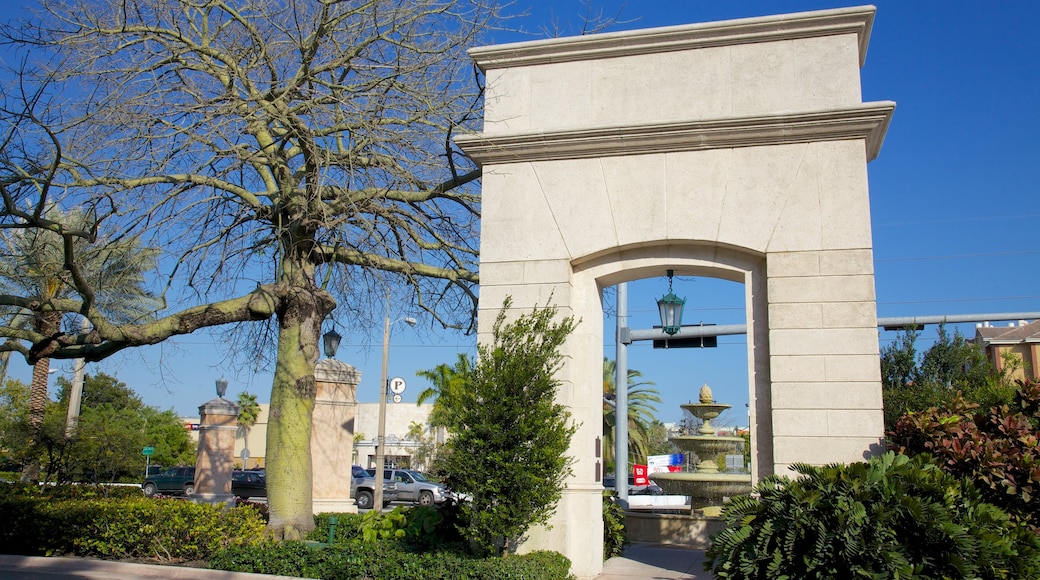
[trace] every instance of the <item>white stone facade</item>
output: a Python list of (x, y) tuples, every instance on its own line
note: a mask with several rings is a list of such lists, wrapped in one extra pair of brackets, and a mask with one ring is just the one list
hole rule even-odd
[(457, 143), (483, 167), (480, 333), (485, 340), (506, 296), (512, 296), (516, 314), (549, 301), (583, 321), (566, 345), (560, 402), (569, 407), (579, 427), (571, 449), (576, 463), (551, 528), (534, 531), (524, 549), (556, 549), (568, 556), (578, 577), (593, 577), (601, 570), (601, 485), (595, 481), (595, 439), (600, 436), (602, 373), (602, 289), (624, 281), (663, 276), (667, 268), (682, 276), (717, 277), (744, 283), (746, 291), (754, 478), (785, 470), (793, 462), (857, 461), (878, 450), (883, 429), (866, 162), (877, 156), (895, 104), (862, 102), (859, 80), (875, 9), (863, 7), (477, 48), (470, 54), (488, 76), (483, 133), (458, 138)]

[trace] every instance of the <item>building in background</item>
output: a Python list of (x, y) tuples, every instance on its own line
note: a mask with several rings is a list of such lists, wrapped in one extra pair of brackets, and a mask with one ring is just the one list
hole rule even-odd
[(1009, 367), (1008, 379), (1037, 379), (1040, 373), (1040, 320), (1031, 322), (1021, 321), (1004, 326), (991, 326), (987, 323), (976, 326), (975, 342), (983, 346), (987, 356), (999, 373)]

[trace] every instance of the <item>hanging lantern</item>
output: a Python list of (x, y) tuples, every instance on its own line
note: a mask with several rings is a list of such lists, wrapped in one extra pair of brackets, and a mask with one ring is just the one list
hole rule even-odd
[(323, 344), (326, 357), (331, 358), (335, 358), (336, 353), (340, 344), (342, 337), (333, 329), (323, 335)]
[(672, 292), (673, 270), (667, 270), (667, 274), (669, 282), (668, 293), (657, 301), (663, 330), (666, 334), (671, 335), (678, 333), (682, 325), (683, 312), (686, 300), (677, 296)]

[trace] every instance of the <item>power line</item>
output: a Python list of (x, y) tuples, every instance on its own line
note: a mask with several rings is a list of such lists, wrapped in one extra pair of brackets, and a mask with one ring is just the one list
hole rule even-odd
[(1000, 216), (961, 218), (954, 218), (942, 220), (931, 220), (925, 221), (903, 222), (875, 223), (875, 227), (901, 227), (942, 224), (963, 223), (970, 223), (992, 221), (1014, 221), (1040, 217), (1040, 214), (1028, 214), (1024, 215)]
[(952, 255), (929, 256), (917, 257), (879, 258), (875, 258), (875, 263), (888, 262), (900, 262), (915, 261), (938, 260), (976, 258), (982, 258), (999, 257), (1014, 256), (1035, 255), (1040, 254), (1040, 251), (1019, 251), (1015, 252), (1005, 252), (983, 253)]
[(946, 299), (920, 300), (894, 301), (877, 302), (878, 305), (885, 304), (922, 304), (966, 302), (996, 301), (1015, 300), (1035, 300), (1040, 299), (1040, 296), (1018, 296), (1004, 297), (982, 298), (968, 298)]

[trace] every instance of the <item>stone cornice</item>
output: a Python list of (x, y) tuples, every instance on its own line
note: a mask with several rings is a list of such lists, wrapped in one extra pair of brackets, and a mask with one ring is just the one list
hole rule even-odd
[(892, 101), (865, 103), (860, 107), (830, 111), (626, 127), (597, 128), (529, 134), (477, 134), (457, 136), (455, 142), (479, 165), (646, 154), (840, 140), (864, 139), (868, 162), (878, 155), (895, 107)]
[(468, 53), (482, 70), (596, 59), (734, 45), (846, 34), (857, 34), (860, 65), (864, 64), (875, 11), (873, 6), (856, 7), (706, 23), (505, 44), (471, 49)]
[(319, 360), (315, 368), (315, 379), (318, 381), (341, 384), (349, 384), (356, 385), (360, 383), (361, 376), (361, 372), (351, 365), (335, 359), (326, 359)]

